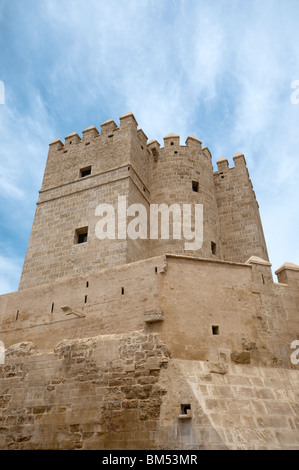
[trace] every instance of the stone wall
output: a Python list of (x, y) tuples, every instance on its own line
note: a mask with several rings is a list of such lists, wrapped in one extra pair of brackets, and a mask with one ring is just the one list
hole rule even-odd
[(178, 450), (273, 449), (299, 449), (298, 387), (299, 383), (298, 371), (279, 368), (257, 367), (227, 363), (218, 364), (201, 361), (171, 359), (168, 347), (160, 340), (158, 335), (136, 331), (125, 335), (107, 335), (62, 341), (55, 346), (54, 350), (46, 354), (40, 351), (31, 343), (16, 344), (7, 350), (6, 364), (0, 367), (0, 449), (100, 449), (104, 450), (123, 449), (143, 450), (170, 449)]
[[(162, 449), (236, 450), (287, 450), (299, 448), (298, 394), (299, 378), (298, 370), (292, 370), (268, 367), (254, 367), (250, 365), (218, 364), (201, 361), (177, 360), (169, 361), (167, 369), (161, 371), (160, 382), (162, 387), (167, 385), (168, 393), (164, 396), (161, 408), (159, 432), (156, 433), (156, 442)], [(191, 406), (191, 417), (181, 416), (180, 406), (187, 403)]]
[(6, 351), (6, 364), (0, 367), (0, 400), (1, 404), (0, 427), (0, 449), (150, 449), (155, 447), (154, 438), (163, 396), (167, 391), (158, 384), (161, 367), (167, 367), (169, 353), (165, 345), (161, 343), (156, 335), (146, 335), (140, 331), (125, 335), (112, 335), (82, 339), (65, 340), (57, 344), (51, 353), (45, 354), (36, 349), (32, 343), (21, 343), (13, 346)]
[[(286, 263), (277, 271), (280, 283), (273, 283), (270, 263), (252, 256), (246, 264), (231, 263), (173, 255), (167, 255), (136, 262), (9, 294), (0, 297), (0, 337), (6, 346), (5, 364), (0, 367), (0, 449), (284, 449), (299, 448), (298, 415), (298, 366), (290, 361), (292, 341), (299, 337), (298, 314), (299, 267)], [(70, 306), (71, 314), (65, 316), (61, 307)]]
[[(50, 349), (60, 340), (105, 334), (122, 333), (143, 329), (160, 335), (162, 341), (166, 343), (176, 358), (217, 362), (223, 358), (258, 365), (290, 367), (291, 343), (299, 335), (298, 312), (298, 270), (282, 267), (279, 274), (290, 279), (290, 284), (273, 283), (271, 264), (253, 256), (245, 264), (193, 258), (176, 255), (166, 255), (111, 268), (58, 282), (23, 290), (0, 297), (0, 337), (6, 347), (16, 343), (31, 341), (39, 348)], [(68, 307), (71, 313), (67, 316), (61, 307)]]

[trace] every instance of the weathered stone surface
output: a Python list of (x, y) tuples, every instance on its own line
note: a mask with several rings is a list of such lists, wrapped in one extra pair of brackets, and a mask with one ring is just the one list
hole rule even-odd
[[(111, 119), (101, 125), (101, 135), (93, 125), (83, 132), (83, 139), (76, 133), (68, 134), (64, 145), (58, 138), (51, 143), (44, 177), (18, 293), (0, 296), (0, 339), (7, 350), (1, 351), (0, 378), (0, 449), (299, 449), (299, 369), (290, 354), (296, 353), (290, 343), (299, 337), (299, 266), (286, 262), (276, 271), (279, 283), (274, 283), (256, 200), (243, 153), (236, 153), (232, 169), (225, 157), (217, 161), (218, 171), (213, 172), (211, 152), (194, 136), (187, 137), (185, 146), (180, 145), (180, 137), (172, 133), (165, 136), (163, 148), (155, 141), (148, 142), (131, 112), (121, 117), (119, 129)], [(116, 206), (118, 195), (127, 196), (127, 203), (156, 204), (204, 204), (204, 240), (201, 250), (185, 250), (183, 239), (130, 239), (98, 240), (95, 233), (97, 204), (104, 202)], [(87, 243), (76, 243), (87, 227)], [(67, 310), (77, 315), (64, 315)]]
[(231, 360), (236, 363), (239, 364), (250, 364), (251, 360), (250, 352), (246, 351), (237, 352), (239, 351), (233, 351), (231, 354)]

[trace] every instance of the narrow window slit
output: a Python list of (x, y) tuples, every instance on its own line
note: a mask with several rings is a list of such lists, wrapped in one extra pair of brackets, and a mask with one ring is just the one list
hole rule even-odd
[(219, 326), (217, 325), (213, 325), (212, 328), (212, 334), (215, 335), (219, 335)]
[(124, 287), (122, 287), (121, 290), (121, 295), (124, 295), (125, 291)]
[(86, 305), (87, 301), (88, 296), (86, 294), (85, 297), (84, 303), (85, 303)]
[(196, 181), (192, 181), (192, 189), (194, 192), (198, 192), (199, 190), (199, 183)]
[(52, 303), (51, 308), (51, 313), (53, 313), (54, 309), (54, 303)]
[(19, 314), (19, 310), (17, 310), (16, 316), (16, 320), (18, 320)]

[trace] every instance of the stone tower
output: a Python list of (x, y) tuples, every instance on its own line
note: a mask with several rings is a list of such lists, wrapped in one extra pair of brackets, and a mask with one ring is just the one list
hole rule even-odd
[[(73, 133), (67, 136), (64, 145), (58, 138), (51, 143), (19, 289), (0, 298), (0, 449), (68, 449), (133, 450), (188, 450), (193, 453), (205, 449), (299, 449), (299, 266), (286, 262), (276, 272), (278, 282), (274, 282), (256, 199), (243, 155), (238, 153), (233, 157), (234, 167), (230, 168), (226, 159), (221, 157), (214, 172), (210, 152), (195, 136), (189, 136), (184, 145), (180, 145), (180, 136), (170, 133), (164, 139), (164, 148), (155, 140), (149, 141), (130, 112), (121, 117), (119, 128), (111, 119), (101, 124), (101, 133), (93, 126), (83, 131), (83, 136)], [(131, 208), (138, 204), (146, 209), (146, 218), (153, 205), (169, 207), (170, 237), (127, 237), (117, 229), (132, 218), (132, 213), (123, 212), (117, 220), (116, 237), (98, 239), (99, 204), (119, 210), (119, 198)], [(203, 243), (199, 250), (187, 250), (183, 239), (175, 236), (178, 224), (174, 211), (186, 205), (203, 207)]]
[[(238, 262), (245, 262), (252, 254), (268, 260), (267, 251), (257, 204), (243, 154), (234, 156), (235, 168), (228, 169), (228, 160), (222, 158), (218, 162), (218, 171), (213, 173), (211, 152), (194, 136), (188, 137), (184, 146), (180, 145), (180, 136), (171, 133), (165, 137), (163, 149), (157, 141), (147, 142), (147, 137), (141, 129), (137, 130), (137, 121), (131, 112), (120, 118), (119, 129), (112, 119), (101, 124), (101, 133), (93, 126), (83, 131), (82, 139), (75, 133), (67, 135), (64, 145), (58, 138), (50, 144), (47, 162), (20, 284), (21, 289), (87, 273), (108, 267), (116, 266), (166, 253), (184, 254), (201, 258), (207, 258)], [(128, 205), (139, 202), (149, 211), (150, 205), (166, 205), (203, 204), (203, 244), (200, 250), (186, 251), (183, 239), (174, 239), (170, 229), (170, 239), (150, 239), (149, 232), (146, 239), (119, 238), (116, 231), (115, 239), (98, 240), (96, 236), (96, 207), (102, 203), (113, 205), (116, 210), (119, 196), (126, 196)], [(79, 243), (85, 235), (85, 243)]]

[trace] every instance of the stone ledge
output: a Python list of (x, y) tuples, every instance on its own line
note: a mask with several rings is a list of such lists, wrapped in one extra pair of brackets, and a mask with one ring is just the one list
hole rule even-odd
[(152, 309), (144, 312), (144, 322), (147, 323), (152, 323), (164, 321), (164, 314), (162, 310), (160, 309)]

